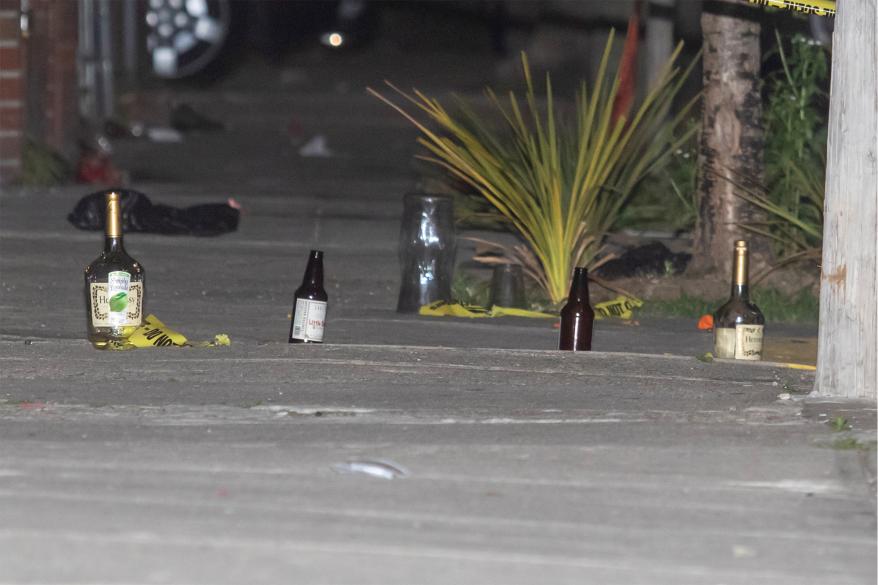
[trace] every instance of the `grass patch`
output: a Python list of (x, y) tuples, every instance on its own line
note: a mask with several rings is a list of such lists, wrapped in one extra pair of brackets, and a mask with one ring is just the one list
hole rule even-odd
[(753, 294), (753, 300), (763, 312), (767, 321), (774, 322), (817, 323), (819, 316), (819, 299), (806, 288), (791, 296), (774, 289), (756, 289)]
[(832, 442), (831, 447), (838, 450), (862, 450), (864, 451), (876, 449), (876, 441), (861, 441), (854, 437), (839, 438)]
[(689, 295), (685, 293), (676, 299), (662, 300), (650, 300), (645, 302), (642, 308), (638, 309), (638, 313), (645, 316), (670, 317), (686, 317), (697, 318), (706, 313), (713, 313), (714, 310), (719, 307), (722, 301), (712, 300), (707, 300), (703, 298)]
[(839, 432), (852, 429), (845, 417), (839, 416), (832, 420), (830, 423), (834, 431)]
[[(762, 311), (768, 323), (817, 323), (819, 314), (819, 300), (805, 288), (795, 295), (791, 296), (774, 289), (755, 289), (751, 296), (752, 300)], [(710, 299), (684, 294), (675, 299), (647, 301), (639, 311), (643, 316), (696, 318), (708, 313), (712, 314), (726, 299)]]

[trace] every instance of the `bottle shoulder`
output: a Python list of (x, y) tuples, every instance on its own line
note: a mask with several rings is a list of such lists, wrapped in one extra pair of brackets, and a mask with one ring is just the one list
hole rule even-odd
[(117, 271), (121, 271), (128, 272), (134, 280), (140, 280), (144, 278), (145, 271), (142, 265), (136, 260), (124, 252), (116, 252), (112, 253), (102, 252), (95, 260), (85, 267), (85, 274), (87, 278), (97, 278), (106, 277), (110, 272)]
[(562, 317), (577, 316), (594, 316), (594, 311), (590, 304), (583, 302), (569, 302), (563, 306), (560, 312)]
[(328, 296), (324, 288), (322, 287), (316, 287), (308, 285), (303, 285), (296, 290), (293, 297), (297, 300), (302, 299), (327, 302)]
[(753, 303), (747, 300), (732, 298), (716, 310), (714, 314), (715, 323), (717, 327), (728, 327), (740, 324), (747, 324), (764, 325), (765, 321), (764, 316), (759, 308)]

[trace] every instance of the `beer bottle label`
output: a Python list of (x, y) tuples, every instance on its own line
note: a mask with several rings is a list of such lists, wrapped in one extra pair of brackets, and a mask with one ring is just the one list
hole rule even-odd
[(293, 318), (292, 337), (301, 340), (315, 342), (322, 342), (324, 335), (326, 308), (327, 302), (305, 299), (297, 299)]

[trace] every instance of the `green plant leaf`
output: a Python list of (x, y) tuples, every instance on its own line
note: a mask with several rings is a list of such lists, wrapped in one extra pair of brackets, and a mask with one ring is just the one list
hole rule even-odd
[(443, 169), (448, 175), (472, 188), (505, 217), (526, 244), (505, 250), (543, 289), (550, 303), (559, 303), (565, 298), (574, 266), (593, 266), (604, 253), (602, 242), (635, 187), (646, 175), (666, 165), (670, 154), (696, 130), (683, 127), (696, 98), (671, 117), (670, 112), (673, 101), (692, 65), (683, 70), (675, 66), (682, 44), (665, 63), (643, 101), (629, 112), (629, 117), (613, 118), (613, 107), (619, 87), (619, 71), (610, 71), (613, 33), (605, 46), (593, 88), (583, 83), (573, 102), (576, 108), (572, 119), (559, 108), (548, 73), (545, 77), (545, 98), (538, 97), (535, 81), (526, 54), (521, 54), (526, 89), (523, 101), (510, 91), (507, 105), (491, 89), (485, 90), (494, 117), (477, 114), (474, 107), (457, 98), (454, 113), (415, 89), (409, 94), (387, 83), (402, 101), (401, 105), (369, 87), (368, 91), (402, 115), (420, 131), (418, 142), (429, 152), (419, 158)]

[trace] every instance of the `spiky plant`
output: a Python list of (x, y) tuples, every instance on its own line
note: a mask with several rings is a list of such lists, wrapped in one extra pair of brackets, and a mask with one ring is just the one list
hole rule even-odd
[(783, 251), (777, 259), (752, 279), (754, 284), (775, 270), (794, 263), (809, 262), (816, 265), (821, 258), (824, 199), (825, 160), (821, 158), (822, 164), (807, 168), (796, 161), (787, 161), (791, 188), (798, 198), (791, 203), (777, 200), (773, 193), (746, 185), (743, 180), (725, 178), (736, 187), (736, 194), (765, 212), (765, 217), (757, 221), (742, 223), (741, 227), (751, 232), (765, 237), (776, 244), (777, 249)]
[(609, 66), (614, 34), (609, 35), (592, 88), (583, 83), (575, 97), (575, 113), (571, 121), (558, 113), (549, 74), (545, 79), (545, 103), (541, 106), (526, 55), (521, 54), (526, 87), (523, 107), (514, 92), (509, 92), (507, 105), (491, 88), (486, 90), (487, 97), (501, 124), (482, 118), (459, 97), (453, 114), (438, 101), (416, 90), (409, 94), (388, 83), (389, 87), (427, 117), (424, 121), (401, 105), (370, 88), (369, 92), (395, 109), (419, 129), (419, 141), (431, 154), (420, 157), (446, 169), (452, 176), (470, 185), (507, 218), (526, 244), (508, 251), (521, 264), (525, 272), (539, 283), (552, 303), (559, 303), (565, 298), (574, 266), (594, 267), (602, 252), (604, 238), (636, 184), (667, 161), (668, 156), (690, 137), (691, 131), (681, 130), (695, 98), (672, 116), (671, 104), (692, 66), (683, 70), (676, 66), (682, 43), (662, 67), (642, 103), (626, 115), (612, 115), (619, 88), (619, 70), (611, 72)]

